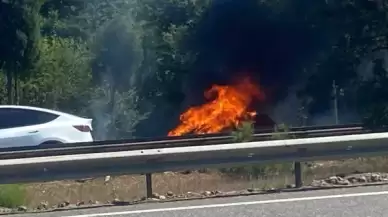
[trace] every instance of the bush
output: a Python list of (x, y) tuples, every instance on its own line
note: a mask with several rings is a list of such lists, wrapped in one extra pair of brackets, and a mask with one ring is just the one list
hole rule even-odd
[(253, 122), (247, 121), (246, 122), (242, 122), (241, 125), (237, 126), (236, 131), (232, 132), (232, 137), (233, 137), (235, 142), (247, 142), (252, 141), (254, 132), (254, 127)]
[(8, 185), (1, 185), (0, 188), (0, 206), (3, 207), (14, 208), (22, 205), (25, 201), (25, 197), (26, 193), (25, 189), (22, 185), (16, 184), (10, 184)]

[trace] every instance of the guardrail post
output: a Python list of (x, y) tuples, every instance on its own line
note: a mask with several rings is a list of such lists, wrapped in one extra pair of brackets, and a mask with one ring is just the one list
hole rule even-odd
[(302, 167), (301, 162), (294, 162), (294, 167), (295, 183), (295, 187), (298, 188), (302, 187), (303, 183), (302, 178)]
[(146, 175), (145, 173), (146, 183), (146, 194), (147, 198), (152, 198), (153, 194), (152, 189), (152, 175), (151, 173), (147, 173)]

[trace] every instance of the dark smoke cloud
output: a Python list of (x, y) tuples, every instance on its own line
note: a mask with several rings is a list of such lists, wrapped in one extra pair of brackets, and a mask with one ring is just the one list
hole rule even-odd
[(248, 0), (240, 1), (230, 1), (220, 0), (213, 3), (198, 25), (197, 33), (191, 41), (192, 48), (200, 53), (196, 64), (189, 76), (187, 87), (188, 91), (186, 100), (190, 103), (199, 103), (203, 98), (203, 91), (213, 84), (230, 84), (240, 72), (247, 73), (265, 88), (270, 100), (274, 103), (287, 95), (287, 89), (299, 80), (302, 64), (311, 60), (318, 48), (320, 38), (317, 30), (313, 31), (303, 19), (303, 13), (297, 18), (291, 8), (280, 14), (276, 14), (267, 7), (261, 6), (255, 1)]
[[(187, 77), (183, 86), (183, 101), (180, 108), (175, 104), (171, 114), (159, 109), (152, 114), (149, 121), (160, 123), (155, 131), (150, 132), (150, 127), (146, 124), (147, 135), (164, 135), (179, 123), (179, 114), (190, 106), (202, 104), (206, 101), (203, 95), (204, 91), (214, 84), (230, 84), (243, 73), (248, 75), (264, 88), (267, 98), (265, 112), (276, 119), (273, 109), (285, 114), (283, 108), (276, 107), (289, 95), (289, 89), (298, 86), (304, 86), (299, 83), (304, 82), (302, 68), (306, 63), (311, 64), (320, 50), (329, 46), (325, 29), (313, 28), (309, 21), (305, 19), (305, 15), (310, 12), (312, 1), (298, 0), (293, 1), (280, 12), (273, 8), (259, 4), (257, 0), (214, 0), (195, 28), (195, 33), (187, 41), (186, 48), (198, 53), (197, 59)], [(292, 111), (297, 111), (299, 105), (293, 97), (292, 102)], [(295, 122), (295, 116), (290, 121)], [(283, 117), (278, 118), (287, 121)], [(289, 107), (284, 108), (291, 111)]]

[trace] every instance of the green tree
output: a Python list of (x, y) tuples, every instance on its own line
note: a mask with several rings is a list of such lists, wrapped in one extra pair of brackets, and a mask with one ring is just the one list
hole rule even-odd
[(51, 36), (41, 38), (39, 45), (39, 49), (41, 54), (35, 63), (34, 67), (30, 68), (31, 76), (21, 80), (21, 103), (51, 108), (61, 109), (66, 111), (77, 112), (86, 105), (85, 100), (88, 97), (91, 86), (91, 73), (90, 66), (91, 54), (85, 44), (78, 40)]
[(374, 67), (373, 74), (371, 78), (360, 81), (359, 86), (357, 90), (358, 100), (358, 107), (360, 114), (364, 114), (363, 115), (364, 122), (368, 125), (372, 127), (386, 127), (388, 124), (388, 74), (382, 60), (376, 60)]
[(341, 103), (351, 107), (355, 107), (359, 104), (357, 95), (358, 79), (357, 69), (362, 59), (368, 56), (377, 50), (384, 49), (388, 46), (386, 19), (388, 10), (387, 6), (379, 1), (370, 1), (357, 0), (353, 1), (332, 1), (320, 8), (321, 13), (316, 13), (308, 19), (314, 21), (314, 25), (327, 27), (327, 36), (330, 40), (325, 49), (321, 50), (318, 60), (309, 66), (307, 70), (308, 82), (301, 95), (305, 98), (310, 98), (309, 108), (310, 112), (320, 112), (329, 109), (331, 105), (332, 91), (332, 83), (334, 79), (337, 83), (346, 94)]
[(0, 43), (1, 52), (0, 53), (0, 65), (6, 73), (7, 81), (8, 103), (11, 104), (15, 102), (17, 103), (17, 95), (15, 95), (16, 100), (13, 101), (12, 87), (13, 79), (15, 86), (15, 94), (17, 94), (17, 78), (27, 74), (29, 67), (34, 64), (38, 55), (37, 45), (40, 35), (40, 20), (39, 12), (40, 8), (44, 2), (44, 0), (10, 0), (0, 2), (0, 30), (2, 33), (2, 39)]

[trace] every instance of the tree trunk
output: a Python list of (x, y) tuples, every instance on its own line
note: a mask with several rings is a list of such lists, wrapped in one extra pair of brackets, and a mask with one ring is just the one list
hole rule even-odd
[(11, 73), (8, 69), (6, 74), (7, 76), (7, 96), (8, 104), (11, 105), (13, 104), (13, 100), (12, 87), (12, 82), (13, 78), (12, 71)]
[(109, 95), (110, 93), (109, 99), (108, 106), (107, 110), (111, 116), (110, 115), (111, 120), (110, 121), (111, 125), (109, 131), (108, 138), (111, 139), (116, 139), (117, 135), (116, 124), (116, 113), (114, 109), (115, 107), (115, 98), (116, 86), (110, 69), (108, 66), (107, 71), (110, 79), (109, 81), (110, 85), (109, 86)]
[(19, 104), (19, 100), (18, 89), (18, 83), (17, 74), (15, 71), (14, 76), (14, 102), (17, 106)]
[(110, 100), (108, 110), (110, 115), (111, 113), (110, 119), (111, 117), (110, 123), (111, 121), (110, 132), (108, 136), (111, 139), (116, 139), (117, 134), (116, 123), (116, 112), (114, 111), (115, 103), (115, 90), (116, 92), (114, 85), (110, 86)]

